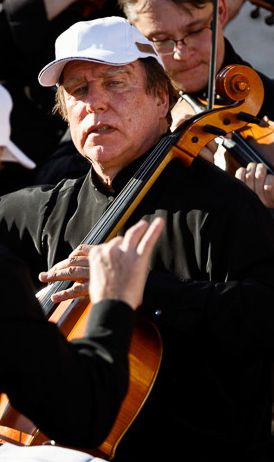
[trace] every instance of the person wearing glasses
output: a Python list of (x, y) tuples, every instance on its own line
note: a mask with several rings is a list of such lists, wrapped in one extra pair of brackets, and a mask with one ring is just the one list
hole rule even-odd
[[(130, 22), (136, 26), (154, 45), (161, 58), (168, 73), (178, 91), (191, 96), (196, 100), (200, 98), (206, 100), (208, 93), (208, 87), (212, 38), (212, 31), (211, 27), (214, 9), (212, 0), (118, 0), (121, 9)], [(261, 163), (253, 162), (236, 170), (235, 175), (257, 193), (262, 202), (270, 209), (274, 209), (274, 176), (267, 173), (265, 166)], [(232, 64), (240, 64), (249, 65), (244, 59), (237, 54), (231, 44), (224, 36), (224, 28), (230, 16), (230, 3), (226, 0), (219, 0), (218, 5), (217, 32), (216, 61), (216, 73), (225, 66)], [(257, 71), (263, 82), (265, 95), (263, 104), (258, 116), (274, 120), (274, 107), (273, 103), (274, 85), (274, 80)], [(184, 101), (179, 103), (173, 110), (174, 128), (193, 110)], [(208, 160), (214, 161), (214, 155), (216, 148), (212, 142), (210, 148), (203, 152)], [(221, 165), (226, 169), (226, 164), (221, 158)]]

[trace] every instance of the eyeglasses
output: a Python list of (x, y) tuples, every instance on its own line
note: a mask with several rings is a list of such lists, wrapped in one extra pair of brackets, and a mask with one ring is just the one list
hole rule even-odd
[(156, 49), (159, 54), (166, 55), (174, 54), (176, 50), (179, 43), (181, 43), (186, 46), (199, 41), (203, 39), (206, 33), (209, 29), (211, 32), (211, 21), (210, 24), (203, 27), (195, 31), (191, 32), (187, 34), (182, 38), (177, 40), (172, 39), (162, 40), (153, 40), (152, 42)]

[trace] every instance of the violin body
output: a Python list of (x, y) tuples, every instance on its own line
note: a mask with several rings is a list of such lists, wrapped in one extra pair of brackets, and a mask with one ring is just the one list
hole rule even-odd
[[(242, 115), (248, 113), (256, 116), (259, 111), (263, 100), (263, 85), (257, 73), (249, 67), (234, 65), (223, 69), (219, 75), (220, 92), (230, 100), (231, 104), (198, 114), (187, 120), (170, 135), (162, 138), (154, 149), (148, 154), (141, 167), (137, 170), (132, 178), (108, 208), (82, 242), (91, 245), (95, 245), (110, 239), (117, 234), (162, 172), (172, 159), (179, 158), (186, 167), (190, 166), (203, 147), (216, 137), (216, 132), (226, 134), (243, 127), (247, 124)], [(162, 345), (159, 333), (154, 325), (140, 318), (135, 327), (129, 353), (130, 371), (130, 383), (128, 392), (121, 406), (119, 414), (109, 435), (100, 447), (95, 449), (83, 448), (85, 452), (111, 459), (119, 442), (139, 412), (146, 400), (154, 384), (160, 365), (162, 354)], [(67, 302), (63, 302), (56, 307), (51, 301), (51, 294), (68, 286), (68, 281), (60, 281), (49, 285), (37, 295), (46, 316), (49, 321), (57, 323), (61, 331), (69, 340), (83, 336), (89, 312), (91, 305), (87, 299), (82, 298)], [(6, 398), (2, 396), (0, 408), (0, 437), (4, 443), (8, 441), (27, 446), (48, 442), (47, 436), (42, 434), (31, 421), (13, 409)]]

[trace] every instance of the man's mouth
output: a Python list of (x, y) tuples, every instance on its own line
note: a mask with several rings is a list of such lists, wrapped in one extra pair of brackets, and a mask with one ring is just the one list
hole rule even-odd
[(96, 125), (91, 127), (88, 131), (87, 135), (102, 134), (106, 133), (108, 131), (113, 129), (113, 127), (107, 124), (98, 124)]

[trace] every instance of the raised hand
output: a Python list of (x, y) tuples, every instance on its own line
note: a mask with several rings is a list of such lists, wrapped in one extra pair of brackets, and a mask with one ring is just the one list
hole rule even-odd
[(141, 303), (151, 254), (156, 242), (159, 237), (164, 225), (164, 219), (157, 218), (149, 225), (145, 220), (141, 220), (135, 225), (128, 229), (124, 237), (119, 236), (106, 243), (91, 248), (89, 257), (90, 267), (90, 287), (89, 285), (90, 298), (94, 303), (106, 298), (123, 300), (135, 310)]

